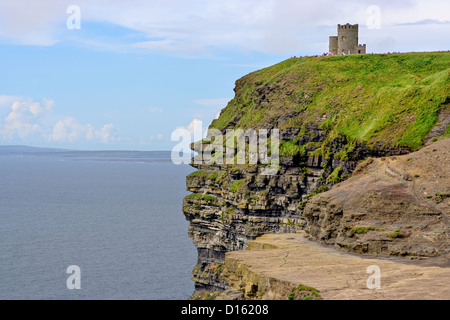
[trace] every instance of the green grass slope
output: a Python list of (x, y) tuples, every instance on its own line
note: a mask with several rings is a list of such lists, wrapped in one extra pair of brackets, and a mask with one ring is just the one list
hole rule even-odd
[[(441, 112), (450, 108), (450, 52), (433, 52), (431, 53), (414, 53), (292, 58), (271, 67), (249, 74), (236, 82), (235, 97), (222, 112), (219, 118), (212, 123), (210, 127), (221, 130), (235, 128), (247, 129), (252, 128), (277, 128), (282, 129), (299, 128), (304, 135), (312, 124), (326, 131), (326, 144), (342, 138), (350, 144), (361, 143), (369, 147), (385, 148), (398, 146), (416, 150), (422, 146), (425, 138), (438, 121)], [(450, 127), (443, 135), (450, 136)]]

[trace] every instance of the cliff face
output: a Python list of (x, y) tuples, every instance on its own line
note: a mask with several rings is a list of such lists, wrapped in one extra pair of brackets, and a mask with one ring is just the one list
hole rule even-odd
[(302, 194), (307, 194), (314, 190), (318, 179), (323, 169), (316, 167), (310, 167), (310, 172), (306, 175), (299, 174), (302, 168), (298, 166), (289, 167), (284, 165), (276, 176), (262, 176), (258, 174), (259, 166), (235, 166), (231, 167), (223, 166), (209, 166), (195, 165), (200, 170), (187, 177), (188, 190), (194, 193), (184, 199), (183, 210), (188, 221), (190, 221), (189, 234), (198, 250), (198, 263), (193, 272), (197, 290), (218, 290), (226, 288), (226, 284), (219, 276), (226, 252), (245, 249), (249, 241), (265, 233), (293, 232), (304, 227), (304, 223), (301, 219), (298, 212)]
[(332, 190), (314, 197), (306, 206), (304, 216), (307, 221), (307, 230), (311, 238), (350, 252), (391, 256), (408, 256), (412, 258), (440, 257), (449, 256), (450, 249), (450, 139), (444, 139), (433, 143), (417, 152), (402, 156), (367, 160), (358, 167), (350, 179), (335, 186)]
[[(221, 277), (226, 252), (245, 249), (250, 240), (267, 233), (286, 233), (306, 229), (312, 237), (328, 243), (339, 244), (354, 252), (360, 250), (346, 232), (359, 226), (356, 222), (343, 225), (339, 206), (322, 198), (315, 199), (313, 195), (329, 190), (333, 185), (349, 178), (360, 161), (368, 157), (380, 157), (405, 154), (421, 148), (423, 143), (433, 138), (450, 134), (449, 92), (450, 54), (446, 53), (424, 54), (377, 55), (290, 59), (275, 66), (250, 74), (236, 82), (235, 97), (209, 128), (224, 131), (228, 129), (281, 129), (280, 164), (277, 175), (265, 176), (261, 174), (263, 164), (249, 165), (191, 164), (199, 170), (187, 177), (187, 189), (193, 193), (184, 199), (183, 212), (190, 223), (189, 234), (198, 249), (198, 262), (193, 271), (197, 291), (226, 290), (227, 284)], [(197, 146), (196, 151), (202, 150), (211, 143), (207, 138)], [(403, 254), (404, 250), (392, 247), (382, 252)], [(419, 210), (412, 204), (397, 210)], [(434, 218), (436, 211), (425, 210), (424, 214)]]

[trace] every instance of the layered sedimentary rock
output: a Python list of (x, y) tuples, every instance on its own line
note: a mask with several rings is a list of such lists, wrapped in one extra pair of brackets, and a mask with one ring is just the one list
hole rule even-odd
[(198, 250), (198, 263), (193, 272), (197, 290), (218, 290), (226, 288), (226, 284), (219, 276), (226, 252), (245, 249), (248, 242), (265, 233), (292, 232), (303, 227), (303, 222), (300, 218), (297, 210), (301, 200), (301, 195), (307, 193), (316, 185), (316, 181), (322, 170), (314, 167), (309, 174), (304, 176), (298, 174), (299, 167), (283, 167), (276, 176), (262, 176), (257, 173), (262, 169), (257, 166), (204, 166), (200, 165), (197, 172), (187, 177), (187, 187), (193, 194), (185, 198), (183, 208), (186, 218), (190, 221), (189, 234)]
[(330, 191), (316, 196), (306, 205), (304, 215), (307, 222), (307, 230), (311, 238), (350, 252), (394, 256), (406, 256), (414, 258), (439, 257), (448, 256), (450, 249), (450, 139), (444, 139), (433, 143), (417, 152), (402, 156), (367, 160), (358, 167), (350, 179), (335, 186)]
[[(260, 171), (266, 167), (259, 165), (211, 165), (191, 164), (199, 170), (187, 177), (187, 189), (193, 193), (184, 199), (183, 210), (189, 223), (189, 234), (198, 250), (198, 262), (193, 272), (196, 289), (213, 291), (227, 289), (227, 284), (220, 277), (221, 269), (224, 262), (226, 252), (245, 249), (249, 241), (267, 233), (289, 233), (304, 229), (306, 225), (302, 212), (309, 198), (319, 190), (327, 190), (330, 185), (349, 175), (356, 167), (357, 161), (343, 161), (326, 159), (321, 156), (299, 156), (295, 157), (283, 156), (277, 175), (263, 176)], [(377, 154), (381, 151), (365, 150), (366, 154)], [(390, 152), (406, 152), (401, 149), (395, 149)], [(334, 172), (338, 172), (338, 176), (332, 177)]]
[[(249, 250), (227, 253), (221, 277), (231, 286), (216, 299), (294, 299), (298, 300), (325, 299), (450, 299), (450, 139), (442, 139), (430, 144), (419, 151), (407, 155), (366, 160), (357, 167), (351, 178), (312, 198), (305, 207), (306, 232), (282, 235), (265, 235), (249, 243)], [(367, 289), (368, 266), (376, 266), (380, 273), (380, 287), (376, 290)]]
[[(229, 286), (221, 276), (226, 253), (247, 248), (249, 241), (267, 233), (286, 233), (306, 229), (313, 239), (332, 244), (353, 252), (399, 255), (431, 256), (447, 252), (440, 246), (435, 253), (427, 243), (411, 242), (414, 251), (399, 243), (404, 239), (416, 237), (416, 229), (406, 230), (409, 225), (402, 211), (413, 217), (415, 212), (425, 224), (444, 223), (440, 209), (429, 205), (434, 199), (417, 199), (408, 193), (420, 173), (412, 173), (387, 162), (384, 175), (390, 179), (400, 179), (397, 184), (385, 185), (377, 180), (361, 183), (353, 190), (337, 186), (321, 196), (315, 196), (348, 179), (363, 159), (406, 154), (421, 148), (424, 143), (437, 137), (450, 136), (449, 91), (450, 53), (434, 53), (430, 54), (383, 55), (290, 59), (275, 66), (247, 75), (236, 82), (235, 97), (209, 127), (224, 133), (230, 129), (280, 129), (279, 168), (275, 175), (265, 176), (260, 173), (265, 167), (264, 163), (235, 165), (192, 163), (199, 170), (187, 177), (187, 189), (193, 193), (184, 199), (183, 211), (189, 223), (189, 234), (198, 250), (198, 261), (192, 272), (197, 291), (221, 291)], [(377, 208), (395, 208), (399, 223), (388, 226), (395, 218), (378, 225), (375, 221), (390, 214)], [(424, 237), (432, 237), (432, 241), (440, 241), (443, 236), (423, 232)], [(352, 203), (360, 199), (357, 207), (365, 210), (349, 210), (347, 202)], [(201, 151), (212, 142), (206, 138), (195, 151)], [(371, 160), (373, 165), (384, 165), (383, 160)], [(434, 192), (445, 195), (445, 189)], [(359, 196), (350, 197), (355, 191)], [(424, 206), (422, 200), (429, 204)]]

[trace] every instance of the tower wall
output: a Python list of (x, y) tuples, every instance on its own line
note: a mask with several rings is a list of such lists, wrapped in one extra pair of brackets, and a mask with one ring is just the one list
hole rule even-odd
[(330, 36), (329, 39), (329, 52), (335, 55), (338, 53), (338, 37), (336, 36)]
[(356, 49), (357, 50), (356, 53), (359, 54), (366, 54), (366, 44), (362, 44), (364, 45), (358, 45)]
[(344, 25), (338, 25), (338, 50), (337, 54), (343, 54), (341, 53), (349, 54), (353, 54), (357, 53), (358, 41), (358, 24), (352, 25), (348, 24)]

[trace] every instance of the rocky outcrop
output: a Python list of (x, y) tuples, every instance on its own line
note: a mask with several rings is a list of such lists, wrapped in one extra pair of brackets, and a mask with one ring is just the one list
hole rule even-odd
[(305, 206), (304, 217), (307, 222), (307, 230), (311, 238), (347, 251), (358, 253), (397, 256), (405, 256), (417, 258), (448, 256), (450, 249), (450, 139), (444, 139), (433, 143), (419, 151), (408, 155), (377, 159), (370, 159), (361, 164), (350, 179), (335, 186), (329, 191), (315, 197)]
[[(426, 141), (450, 135), (448, 106), (449, 84), (448, 53), (380, 55), (291, 59), (274, 66), (250, 74), (236, 81), (235, 97), (209, 127), (223, 133), (229, 129), (280, 129), (280, 164), (277, 174), (270, 176), (261, 175), (264, 164), (247, 165), (191, 164), (199, 170), (187, 177), (187, 190), (193, 193), (184, 199), (183, 211), (190, 224), (188, 233), (198, 250), (198, 261), (193, 270), (196, 291), (224, 291), (229, 285), (222, 275), (227, 253), (248, 248), (249, 242), (264, 234), (289, 233), (306, 230), (312, 238), (348, 251), (386, 255), (413, 256), (419, 258), (437, 256), (447, 253), (446, 207), (448, 190), (431, 188), (425, 196), (414, 189), (428, 175), (411, 166), (417, 162), (404, 155), (421, 148)], [(212, 142), (206, 139), (194, 146), (195, 151), (203, 151)], [(408, 168), (402, 166), (394, 159), (380, 158), (398, 155)], [(344, 183), (354, 172), (353, 185)], [(374, 177), (365, 173), (379, 171)], [(361, 165), (360, 161), (374, 157)]]
[[(262, 165), (233, 165), (235, 166), (191, 164), (199, 170), (187, 177), (187, 190), (193, 193), (184, 199), (183, 209), (186, 219), (190, 222), (188, 233), (198, 250), (198, 261), (193, 271), (193, 278), (197, 291), (207, 291), (226, 290), (227, 284), (220, 276), (226, 252), (246, 249), (249, 242), (266, 233), (290, 233), (305, 229), (306, 222), (302, 216), (304, 207), (312, 195), (319, 191), (327, 190), (330, 186), (350, 176), (357, 165), (357, 161), (343, 161), (332, 158), (326, 159), (321, 156), (283, 156), (277, 175), (267, 176), (261, 175)], [(370, 150), (359, 145), (355, 154), (374, 155), (384, 154), (382, 150)], [(281, 135), (285, 140), (288, 136), (299, 134), (283, 131)], [(310, 136), (302, 136), (303, 141), (311, 140)], [(402, 148), (391, 152), (406, 152)], [(321, 129), (315, 128), (315, 137)]]
[(262, 169), (257, 166), (206, 166), (200, 165), (197, 172), (187, 177), (187, 187), (193, 194), (184, 199), (183, 210), (186, 217), (190, 223), (188, 232), (198, 250), (198, 262), (193, 272), (197, 290), (222, 290), (227, 287), (226, 283), (219, 277), (224, 260), (226, 252), (245, 249), (249, 241), (265, 233), (293, 232), (304, 227), (304, 223), (300, 218), (298, 210), (303, 194), (309, 193), (316, 185), (316, 181), (324, 169), (314, 168), (306, 175), (299, 174), (300, 167), (291, 167), (283, 166), (276, 176), (263, 176), (257, 173)]
[[(306, 226), (306, 230), (284, 235), (267, 234), (254, 240), (248, 237), (247, 245), (236, 251), (226, 253), (218, 276), (227, 289), (217, 296), (217, 300), (261, 300), (361, 299), (448, 299), (450, 295), (448, 283), (450, 255), (449, 233), (450, 229), (450, 139), (441, 139), (416, 152), (407, 155), (365, 160), (357, 167), (350, 179), (334, 186), (331, 190), (312, 197), (305, 206), (301, 228)], [(376, 265), (382, 271), (382, 287), (371, 291), (367, 286), (367, 267)], [(268, 228), (265, 233), (278, 233), (294, 229)], [(345, 251), (359, 255), (349, 255), (338, 251)], [(390, 259), (376, 258), (389, 255)], [(316, 242), (329, 245), (324, 247)], [(305, 239), (317, 240), (312, 242)]]

